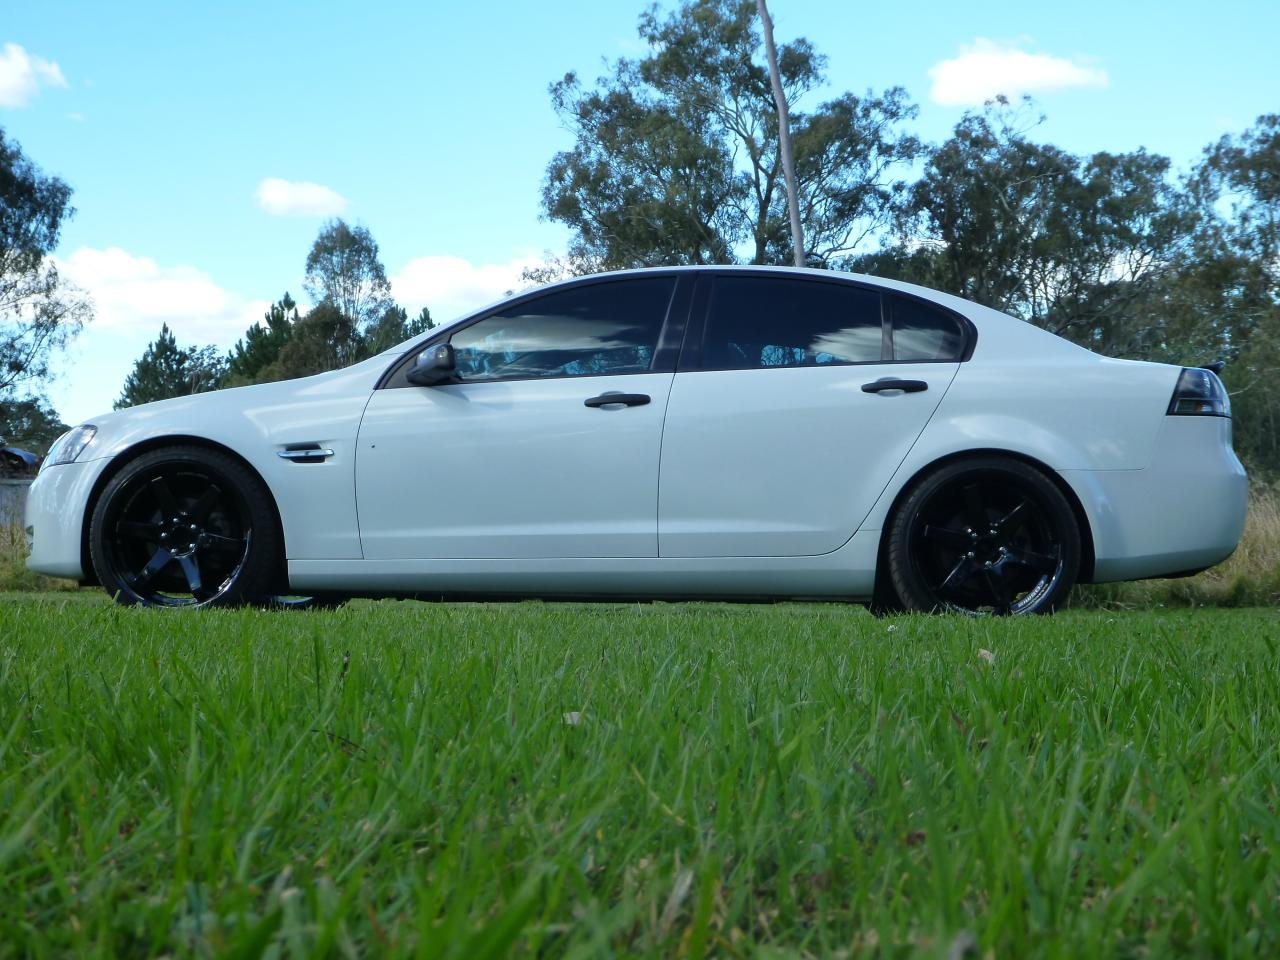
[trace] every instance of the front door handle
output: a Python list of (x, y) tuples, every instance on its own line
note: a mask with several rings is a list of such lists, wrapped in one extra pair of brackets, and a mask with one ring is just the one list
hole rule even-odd
[(615, 392), (607, 392), (585, 400), (584, 405), (591, 408), (598, 408), (613, 405), (637, 406), (650, 404), (651, 400), (650, 395)]
[(861, 390), (867, 393), (876, 393), (893, 390), (908, 393), (922, 392), (928, 389), (927, 382), (920, 380), (889, 378), (883, 378), (862, 385)]

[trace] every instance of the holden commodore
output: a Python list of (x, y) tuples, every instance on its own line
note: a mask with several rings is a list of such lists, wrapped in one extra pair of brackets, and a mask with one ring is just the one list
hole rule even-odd
[(1182, 576), (1229, 557), (1243, 533), (1247, 478), (1232, 449), (1229, 400), (1214, 370), (1104, 358), (1008, 315), (921, 287), (864, 276), (783, 268), (693, 267), (620, 272), (575, 279), (516, 295), (351, 367), (308, 378), (183, 397), (110, 413), (73, 428), (56, 443), (28, 494), (29, 568), (100, 585), (122, 604), (195, 607), (270, 603), (283, 596), (822, 599), (867, 601), (879, 609), (948, 610), (980, 614), (1046, 613), (1062, 605), (1075, 583)]

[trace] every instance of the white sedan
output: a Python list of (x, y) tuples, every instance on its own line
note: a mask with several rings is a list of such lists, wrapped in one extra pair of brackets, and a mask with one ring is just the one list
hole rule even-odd
[(596, 598), (820, 598), (869, 601), (881, 608), (1008, 614), (1049, 612), (1063, 604), (1074, 584), (1184, 575), (1229, 557), (1243, 532), (1248, 480), (1232, 449), (1228, 397), (1212, 370), (1104, 358), (1012, 317), (948, 295), (889, 280), (814, 270), (715, 267), (628, 271), (576, 279), (517, 295), (354, 366), (314, 377), (179, 398), (103, 415), (61, 437), (30, 490), (26, 519), (33, 571), (99, 583), (121, 603), (176, 607), (268, 603), (279, 595)]

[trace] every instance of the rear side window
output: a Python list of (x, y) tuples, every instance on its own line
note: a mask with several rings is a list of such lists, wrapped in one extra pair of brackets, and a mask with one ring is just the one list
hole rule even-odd
[(462, 381), (474, 381), (636, 373), (650, 370), (675, 282), (670, 276), (591, 284), (551, 293), (496, 313), (459, 331), (449, 339), (456, 351), (457, 372)]
[(717, 278), (706, 322), (701, 363), (703, 369), (749, 369), (877, 362), (883, 360), (884, 340), (880, 293), (850, 285), (802, 279), (749, 276)]
[(964, 333), (959, 321), (950, 315), (924, 302), (905, 297), (892, 296), (892, 334), (894, 359), (898, 361), (959, 361), (965, 345)]

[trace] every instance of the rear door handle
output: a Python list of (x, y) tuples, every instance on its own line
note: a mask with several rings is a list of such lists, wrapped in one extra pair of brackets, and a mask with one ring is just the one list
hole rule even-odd
[(608, 392), (585, 400), (584, 405), (591, 408), (596, 408), (614, 405), (637, 406), (650, 404), (651, 400), (650, 395), (615, 392)]
[(909, 393), (922, 392), (928, 389), (927, 382), (920, 380), (889, 378), (883, 378), (861, 385), (861, 391), (868, 393), (876, 393), (894, 390)]

